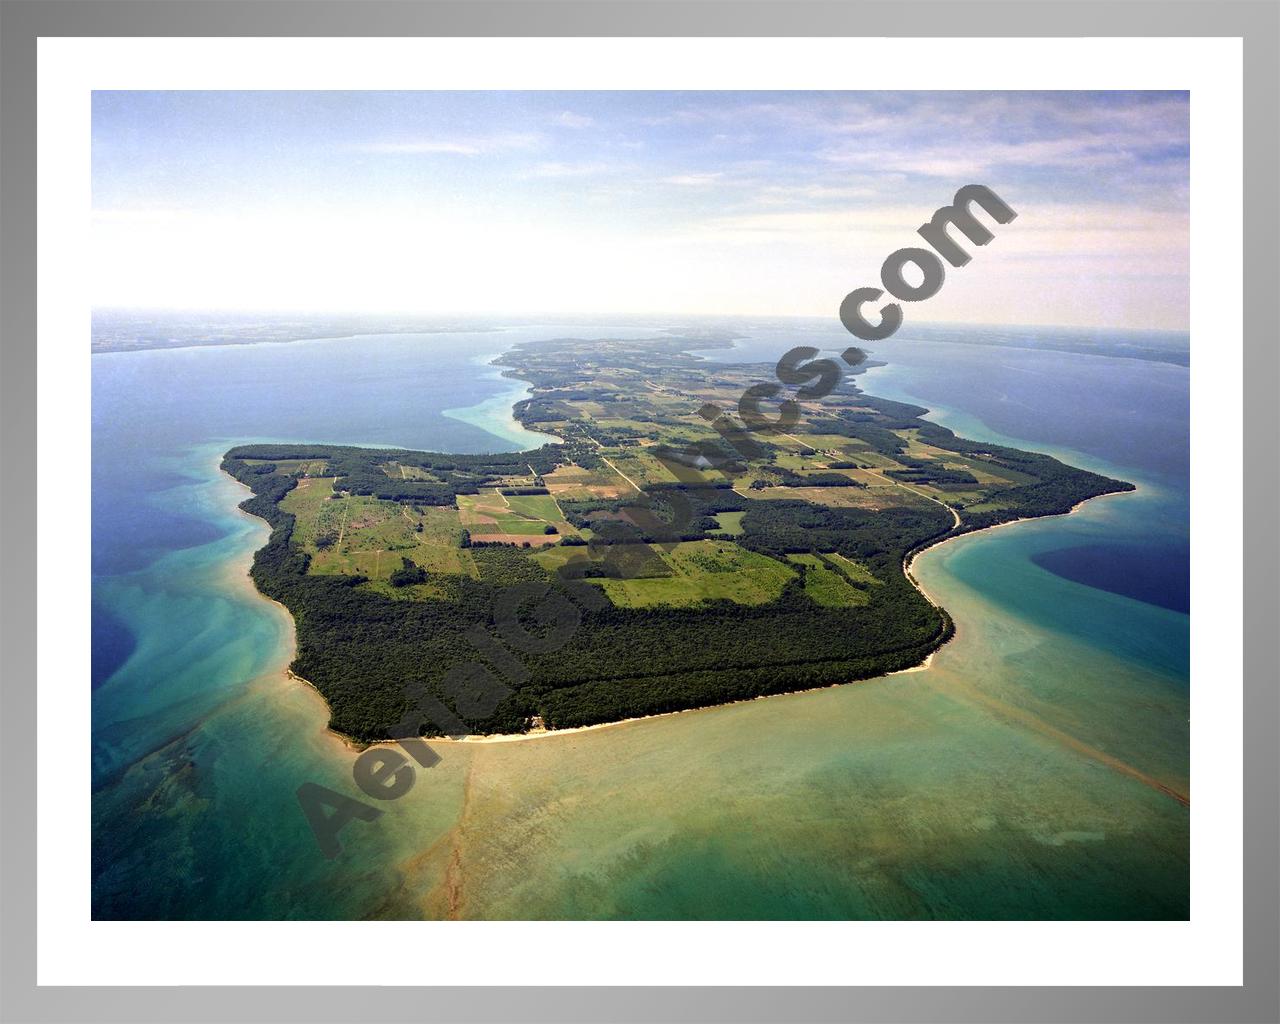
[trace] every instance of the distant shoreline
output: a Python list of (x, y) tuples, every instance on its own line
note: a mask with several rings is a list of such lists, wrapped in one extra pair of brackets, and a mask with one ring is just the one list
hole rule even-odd
[(98, 343), (91, 341), (91, 355), (155, 351), (173, 351), (198, 348), (235, 348), (263, 345), (281, 345), (307, 342), (348, 340), (365, 336), (392, 335), (474, 333), (499, 333), (507, 328), (490, 326), (470, 327), (451, 325), (446, 327), (412, 328), (379, 327), (368, 331), (358, 330), (353, 331), (309, 333), (284, 337), (205, 340), (186, 340), (175, 344), (153, 343), (127, 344)]

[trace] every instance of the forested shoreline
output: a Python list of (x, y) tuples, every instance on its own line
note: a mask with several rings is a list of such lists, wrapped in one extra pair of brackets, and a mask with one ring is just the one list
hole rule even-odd
[[(871, 678), (917, 665), (953, 635), (951, 618), (922, 595), (903, 570), (907, 557), (946, 537), (1015, 519), (1064, 513), (1084, 499), (1133, 486), (1068, 466), (1049, 456), (968, 441), (920, 417), (925, 410), (860, 394), (805, 427), (809, 435), (850, 439), (850, 452), (884, 453), (904, 481), (944, 489), (973, 488), (974, 475), (910, 455), (905, 439), (1008, 475), (998, 500), (972, 510), (952, 502), (962, 526), (941, 503), (849, 508), (784, 496), (801, 487), (857, 496), (867, 487), (836, 457), (835, 466), (766, 467), (770, 497), (714, 479), (699, 487), (655, 481), (643, 497), (659, 510), (677, 500), (687, 512), (676, 536), (648, 536), (642, 528), (616, 538), (602, 528), (625, 519), (635, 494), (559, 499), (565, 522), (583, 536), (547, 537), (565, 556), (554, 569), (514, 544), (473, 545), (462, 531), (472, 574), (428, 571), (407, 557), (380, 590), (366, 575), (311, 572), (322, 543), (307, 550), (295, 535), (295, 516), (280, 506), (292, 491), (320, 471), (334, 498), (357, 496), (400, 505), (407, 516), (454, 508), (483, 489), (505, 500), (547, 501), (545, 478), (568, 466), (584, 473), (601, 464), (602, 442), (576, 430), (574, 402), (601, 402), (602, 391), (581, 365), (555, 379), (536, 344), (504, 358), (541, 357), (518, 371), (536, 390), (515, 412), (527, 428), (554, 428), (565, 442), (509, 455), (467, 455), (318, 444), (243, 445), (226, 452), (221, 468), (254, 492), (240, 507), (268, 522), (271, 537), (254, 555), (251, 575), (260, 592), (288, 607), (296, 623), (298, 647), (292, 670), (313, 684), (329, 703), (332, 729), (362, 743), (387, 739), (405, 715), (411, 692), (427, 692), (475, 734), (523, 733), (538, 720), (550, 729), (584, 726)], [(711, 546), (708, 551), (737, 552), (788, 577), (773, 597), (752, 603), (710, 598), (688, 607), (614, 605), (601, 587), (624, 575), (669, 575), (670, 551), (678, 544)], [(572, 603), (579, 625), (554, 650), (478, 654), (475, 627), (497, 637), (494, 608), (510, 588), (531, 583)], [(491, 708), (450, 687), (449, 670), (478, 663), (502, 675), (507, 694)], [(815, 572), (849, 596), (841, 604), (824, 603)], [(664, 347), (647, 358), (688, 368)], [(721, 526), (726, 512), (736, 518), (734, 533)], [(423, 735), (452, 731), (425, 723)]]

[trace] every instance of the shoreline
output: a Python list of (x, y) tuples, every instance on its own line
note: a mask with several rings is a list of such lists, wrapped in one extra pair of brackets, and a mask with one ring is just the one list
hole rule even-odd
[[(234, 563), (228, 563), (226, 573), (235, 587), (243, 589), (278, 609), (283, 621), (287, 621), (292, 639), (289, 654), (285, 663), (285, 671), (295, 658), (297, 649), (296, 632), (296, 624), (292, 614), (284, 604), (262, 593), (250, 575), (254, 556), (257, 547), (249, 551), (249, 567), (242, 572), (236, 570)], [(267, 530), (269, 535), (270, 529), (261, 518), (242, 509), (238, 501), (234, 506), (234, 510), (239, 517)], [(252, 497), (252, 491), (242, 483), (221, 470), (221, 455), (217, 464), (218, 473), (226, 478), (237, 487), (242, 488)]]
[(1067, 517), (1074, 514), (1090, 502), (1121, 494), (1135, 494), (1141, 491), (1141, 485), (1136, 485), (1132, 491), (1112, 491), (1086, 498), (1074, 504), (1068, 511), (1041, 516), (1020, 517), (977, 530), (965, 531), (960, 533), (950, 532), (912, 554), (904, 561), (903, 571), (909, 582), (935, 607), (942, 607), (924, 587), (911, 571), (916, 559), (927, 552), (936, 550), (951, 542), (968, 537), (974, 537), (989, 533), (1002, 528), (1030, 522), (1036, 522)]
[[(511, 387), (482, 401), (469, 406), (442, 410), (442, 415), (485, 431), (504, 442), (519, 445), (525, 444), (526, 438), (515, 438), (516, 432), (541, 439), (540, 443), (515, 449), (519, 451), (531, 451), (547, 443), (562, 444), (565, 440), (553, 434), (532, 430), (514, 416), (515, 405), (532, 397), (535, 389), (533, 383), (511, 373), (501, 367), (497, 362), (507, 351), (482, 354), (473, 360), (478, 366), (495, 371), (494, 379), (496, 383), (512, 383)], [(505, 407), (505, 420), (500, 421), (486, 415), (486, 406)], [(525, 385), (519, 389), (516, 384)]]
[[(431, 742), (454, 744), (477, 744), (528, 741), (604, 729), (691, 713), (710, 711), (777, 697), (793, 696), (835, 687), (860, 684), (927, 670), (932, 666), (934, 656), (959, 635), (959, 625), (916, 577), (912, 570), (917, 558), (950, 542), (971, 536), (978, 536), (1006, 526), (1070, 516), (1091, 501), (1115, 494), (1135, 493), (1141, 488), (1136, 485), (1132, 490), (1109, 492), (1082, 499), (1065, 512), (1041, 516), (1019, 517), (976, 530), (955, 533), (956, 527), (904, 558), (901, 568), (908, 582), (934, 607), (951, 620), (950, 635), (929, 652), (918, 664), (861, 680), (838, 681), (824, 685), (714, 704), (561, 729), (539, 729), (526, 732), (471, 735), (458, 739), (447, 737), (423, 737)], [(328, 703), (316, 685), (291, 669), (297, 655), (296, 625), (287, 607), (261, 593), (249, 574), (249, 569), (238, 575), (256, 596), (278, 607), (293, 626), (293, 649), (282, 670), (285, 679), (304, 684), (322, 703), (327, 716), (330, 712)], [(507, 352), (483, 356), (481, 365), (496, 369), (499, 377), (526, 384), (516, 402), (534, 395), (535, 386), (498, 362)], [(397, 741), (388, 739), (365, 743), (331, 728), (326, 724), (321, 730), (340, 743), (348, 751), (361, 752), (372, 747), (391, 745)], [(486, 401), (462, 410), (445, 410), (443, 414), (483, 429), (480, 424), (451, 414), (495, 403), (507, 395), (496, 395)], [(514, 403), (508, 407), (508, 423), (527, 433), (535, 433), (514, 417)], [(237, 486), (247, 489), (244, 484), (222, 471), (220, 455), (217, 464), (219, 473), (228, 476)], [(242, 516), (262, 522), (259, 517), (240, 509), (238, 501), (235, 508)], [(554, 435), (542, 435), (561, 443)], [(251, 568), (254, 553), (250, 553)]]
[[(327, 721), (331, 713), (327, 700), (314, 684), (294, 671), (292, 666), (297, 657), (297, 640), (296, 623), (292, 614), (284, 604), (262, 593), (250, 575), (256, 548), (249, 550), (249, 566), (241, 571), (235, 563), (228, 563), (225, 574), (234, 588), (243, 590), (258, 600), (273, 606), (288, 625), (289, 645), (279, 666), (268, 669), (262, 676), (273, 675), (289, 681), (302, 684), (319, 701), (326, 720), (320, 731), (324, 737), (339, 742), (347, 751), (358, 753), (376, 744), (364, 744), (329, 727)], [(255, 525), (269, 529), (261, 518), (242, 509), (237, 502), (233, 508), (239, 516)], [(220, 455), (215, 464), (218, 474), (252, 496), (252, 491), (240, 481), (222, 471)]]
[[(844, 686), (860, 685), (929, 669), (935, 656), (956, 638), (960, 629), (953, 619), (952, 635), (927, 654), (919, 664), (866, 679), (835, 682), (821, 686), (770, 694), (717, 704), (620, 719), (616, 721), (552, 730), (543, 729), (524, 733), (509, 733), (467, 736), (460, 740), (444, 737), (427, 738), (429, 742), (458, 744), (506, 743), (568, 735), (699, 712), (705, 712), (777, 698), (793, 696)], [(1066, 512), (1043, 516), (1021, 517), (978, 530), (947, 534), (913, 554), (903, 567), (908, 580), (934, 607), (943, 608), (909, 570), (916, 559), (927, 552), (938, 549), (949, 542), (968, 537), (976, 537), (1003, 527), (1070, 516), (1092, 501), (1116, 494), (1136, 493), (1132, 491), (1114, 491), (1081, 500)], [(378, 741), (367, 746), (395, 743), (393, 741)]]
[(468, 328), (447, 327), (423, 329), (384, 329), (373, 332), (361, 332), (335, 335), (325, 334), (283, 338), (213, 341), (195, 341), (172, 345), (153, 344), (130, 347), (111, 347), (91, 348), (91, 355), (111, 355), (158, 351), (175, 351), (198, 348), (237, 348), (254, 346), (291, 344), (334, 341), (347, 341), (355, 338), (382, 335), (400, 336), (421, 334), (426, 335), (461, 333), (501, 333), (506, 327), (482, 327)]
[[(832, 682), (828, 684), (714, 704), (561, 729), (541, 729), (520, 733), (501, 733), (466, 736), (460, 739), (444, 736), (423, 738), (426, 742), (454, 745), (473, 745), (530, 741), (572, 735), (701, 712), (705, 712), (777, 698), (788, 697), (839, 687), (865, 684), (931, 669), (934, 657), (957, 638), (960, 628), (953, 618), (951, 635), (926, 655), (919, 664), (865, 679)], [(1065, 512), (1043, 516), (1021, 517), (978, 530), (945, 534), (935, 542), (913, 553), (903, 566), (906, 578), (934, 607), (944, 610), (910, 570), (917, 558), (950, 542), (989, 533), (1003, 527), (1070, 516), (1090, 502), (1116, 494), (1133, 493), (1137, 491), (1115, 491), (1084, 499)], [(350, 752), (359, 753), (374, 747), (394, 745), (396, 741), (389, 739), (363, 743), (326, 725), (321, 730)], [(327, 713), (329, 708), (327, 701), (315, 685), (290, 667), (294, 659), (290, 658), (282, 672), (288, 680), (304, 684), (322, 703)], [(262, 594), (246, 571), (242, 577), (256, 596), (281, 608), (292, 623), (292, 616), (284, 605)], [(243, 515), (257, 519), (249, 513), (239, 510)]]

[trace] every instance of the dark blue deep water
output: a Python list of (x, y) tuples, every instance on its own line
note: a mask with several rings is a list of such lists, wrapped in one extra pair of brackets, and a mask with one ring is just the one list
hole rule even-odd
[(1190, 612), (1190, 581), (1188, 571), (1189, 545), (1172, 543), (1163, 546), (1156, 542), (1146, 545), (1098, 542), (1054, 549), (1033, 555), (1035, 564), (1066, 579), (1182, 613)]

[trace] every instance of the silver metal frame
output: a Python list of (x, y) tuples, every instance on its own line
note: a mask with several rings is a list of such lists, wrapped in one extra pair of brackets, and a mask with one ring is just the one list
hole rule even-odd
[[(0, 508), (0, 618), (4, 675), (0, 696), (0, 908), (0, 1018), (5, 1020), (180, 1021), (510, 1020), (549, 1021), (975, 1021), (1273, 1022), (1280, 1020), (1278, 842), (1280, 717), (1277, 693), (1278, 554), (1280, 334), (1277, 182), (1280, 7), (1274, 0), (968, 2), (785, 0), (595, 0), (0, 0), (0, 445), (4, 498)], [(1245, 98), (1245, 398), (1244, 707), (1244, 986), (1235, 988), (658, 988), (44, 987), (35, 986), (35, 584), (35, 439), (36, 39), (43, 36), (743, 36), (958, 37), (1219, 36), (1243, 38)]]

